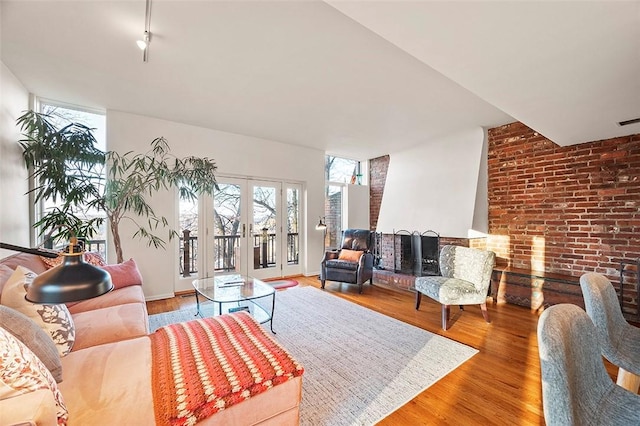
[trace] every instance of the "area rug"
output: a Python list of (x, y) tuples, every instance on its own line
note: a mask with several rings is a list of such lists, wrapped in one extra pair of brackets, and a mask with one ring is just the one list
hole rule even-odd
[[(478, 351), (470, 347), (383, 315), (312, 287), (304, 286), (277, 292), (274, 320), (275, 339), (291, 352), (305, 368), (303, 379), (303, 399), (300, 410), (301, 425), (370, 425), (379, 421), (466, 361)], [(150, 316), (150, 324), (152, 331), (162, 325), (194, 318), (195, 308)]]
[(265, 283), (270, 285), (276, 289), (282, 289), (292, 287), (294, 287), (298, 285), (298, 281), (291, 279), (287, 279), (285, 280), (265, 281)]

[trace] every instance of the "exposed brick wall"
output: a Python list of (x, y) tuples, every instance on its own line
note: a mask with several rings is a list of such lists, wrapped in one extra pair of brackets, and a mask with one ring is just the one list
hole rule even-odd
[(374, 231), (376, 230), (385, 184), (390, 158), (388, 155), (369, 160), (369, 178), (370, 200), (370, 229)]
[[(498, 254), (498, 265), (528, 270), (564, 274), (576, 277), (585, 272), (595, 271), (606, 275), (617, 285), (619, 263), (622, 258), (631, 261), (640, 257), (640, 134), (564, 147), (559, 146), (521, 123), (514, 123), (488, 130), (489, 145), (488, 154), (489, 237), (486, 245)], [(632, 315), (637, 312), (638, 292), (634, 276), (625, 284), (623, 310)]]

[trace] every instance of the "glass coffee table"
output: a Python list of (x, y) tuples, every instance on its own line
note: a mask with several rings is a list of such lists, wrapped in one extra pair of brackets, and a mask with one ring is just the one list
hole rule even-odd
[[(261, 324), (269, 322), (272, 333), (276, 334), (273, 328), (273, 315), (275, 308), (275, 289), (271, 286), (258, 279), (238, 274), (226, 274), (207, 278), (197, 279), (192, 282), (195, 291), (197, 307), (197, 315), (203, 316), (200, 307), (200, 296), (201, 296), (217, 305), (217, 314), (228, 313), (244, 310), (250, 312), (255, 319)], [(267, 298), (271, 295), (271, 311), (257, 303), (258, 299)], [(232, 304), (236, 306), (225, 306), (223, 311), (223, 304)]]

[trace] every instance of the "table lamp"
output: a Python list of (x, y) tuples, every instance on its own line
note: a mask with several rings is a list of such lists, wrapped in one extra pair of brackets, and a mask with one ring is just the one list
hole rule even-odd
[(56, 253), (49, 251), (22, 247), (4, 243), (0, 243), (0, 248), (53, 258), (63, 255), (64, 259), (63, 263), (37, 276), (27, 288), (26, 300), (34, 303), (49, 304), (67, 303), (97, 297), (114, 289), (109, 272), (84, 262), (84, 251), (76, 237), (72, 237), (70, 243), (65, 252)]

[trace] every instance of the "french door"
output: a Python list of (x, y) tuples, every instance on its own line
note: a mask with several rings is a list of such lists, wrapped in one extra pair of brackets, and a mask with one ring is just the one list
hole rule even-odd
[(301, 273), (299, 224), (301, 215), (301, 185), (285, 182), (219, 177), (213, 198), (213, 208), (207, 218), (208, 229), (213, 229), (213, 263), (212, 268), (216, 273), (235, 272), (258, 278), (273, 278), (297, 274)]

